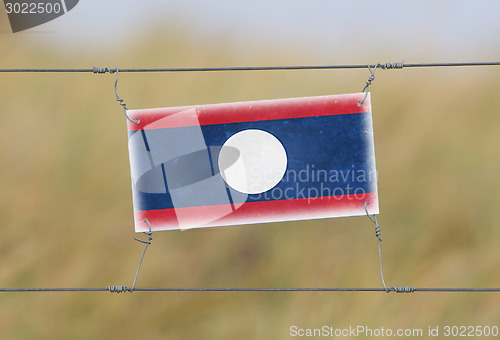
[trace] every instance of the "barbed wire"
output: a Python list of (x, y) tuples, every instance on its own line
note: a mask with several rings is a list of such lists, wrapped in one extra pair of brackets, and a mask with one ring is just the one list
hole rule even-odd
[(117, 71), (122, 72), (202, 72), (229, 71), (258, 71), (281, 70), (314, 70), (337, 69), (362, 69), (379, 67), (385, 69), (419, 68), (428, 67), (456, 67), (479, 66), (500, 66), (500, 62), (453, 62), (431, 63), (411, 63), (398, 62), (394, 63), (358, 64), (330, 65), (308, 65), (286, 66), (246, 66), (224, 67), (189, 67), (167, 68), (127, 68), (105, 67), (81, 68), (8, 68), (0, 69), (0, 72), (19, 73), (85, 73), (113, 73)]

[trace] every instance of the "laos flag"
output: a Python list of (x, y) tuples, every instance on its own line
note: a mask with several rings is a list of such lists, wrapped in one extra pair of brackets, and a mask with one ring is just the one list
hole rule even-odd
[(378, 202), (370, 94), (353, 94), (219, 104), (127, 111), (129, 116), (139, 123), (128, 122), (129, 149), (136, 233), (148, 231), (147, 218), (153, 231), (312, 219), (364, 215), (365, 202), (369, 202), (368, 209), (371, 214), (378, 214)]

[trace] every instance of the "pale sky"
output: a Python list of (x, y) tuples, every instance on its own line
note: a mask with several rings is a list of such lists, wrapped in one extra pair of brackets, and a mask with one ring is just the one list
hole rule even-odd
[[(62, 46), (72, 46), (72, 50), (112, 47), (125, 43), (132, 44), (139, 42), (157, 22), (175, 24), (188, 30), (194, 38), (203, 41), (222, 38), (237, 47), (248, 51), (273, 48), (311, 49), (316, 53), (350, 55), (353, 62), (363, 62), (373, 53), (395, 59), (409, 57), (413, 59), (460, 61), (500, 59), (500, 18), (500, 0), (383, 0), (377, 1), (357, 0), (318, 0), (314, 1), (296, 0), (254, 0), (250, 1), (208, 0), (191, 1), (181, 0), (119, 0), (80, 0), (79, 4), (67, 14), (51, 22), (20, 34), (37, 34), (42, 42)], [(167, 31), (162, 33), (167, 35), (176, 33)]]

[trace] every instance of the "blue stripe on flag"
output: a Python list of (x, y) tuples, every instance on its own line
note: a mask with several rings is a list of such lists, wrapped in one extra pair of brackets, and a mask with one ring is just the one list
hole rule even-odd
[[(233, 123), (201, 126), (204, 139), (209, 150), (195, 150), (191, 153), (174, 159), (164, 170), (168, 172), (169, 166), (185, 166), (187, 171), (180, 171), (176, 174), (169, 191), (197, 181), (209, 178), (214, 170), (217, 174), (218, 152), (225, 141), (235, 133), (249, 129), (260, 129), (270, 133), (280, 140), (286, 150), (288, 161), (287, 170), (282, 180), (272, 189), (265, 193), (259, 194), (242, 195), (243, 200), (236, 195), (230, 196), (231, 203), (235, 203), (329, 196), (376, 192), (376, 180), (371, 113), (351, 114)], [(134, 210), (145, 210), (168, 209), (174, 207), (169, 192), (143, 192), (134, 187)], [(200, 127), (174, 127), (176, 128), (147, 130), (147, 148), (166, 148), (179, 136), (188, 136)], [(213, 199), (209, 199), (210, 204), (228, 204), (227, 197), (223, 198), (213, 193)], [(193, 201), (188, 200), (180, 204), (176, 201), (176, 208), (198, 205)], [(196, 195), (212, 197), (210, 192), (200, 192)], [(130, 132), (130, 136), (137, 132)]]

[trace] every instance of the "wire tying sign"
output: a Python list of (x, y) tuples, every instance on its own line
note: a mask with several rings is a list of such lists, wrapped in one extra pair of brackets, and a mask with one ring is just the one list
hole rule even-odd
[(370, 214), (378, 214), (378, 200), (370, 97), (361, 93), (354, 94), (179, 107), (128, 111), (129, 116), (139, 123), (128, 122), (131, 173), (136, 232), (148, 231), (145, 217), (151, 224), (153, 231), (247, 224), (348, 216), (365, 215), (364, 204), (369, 201)]

